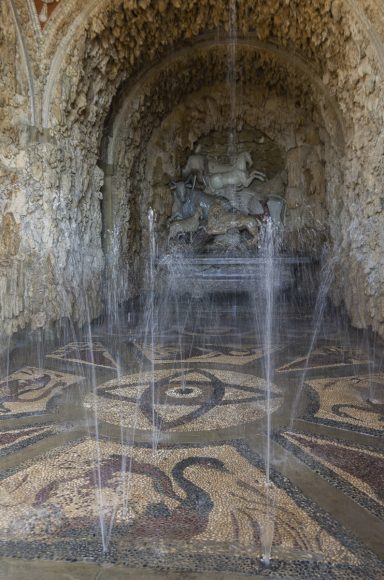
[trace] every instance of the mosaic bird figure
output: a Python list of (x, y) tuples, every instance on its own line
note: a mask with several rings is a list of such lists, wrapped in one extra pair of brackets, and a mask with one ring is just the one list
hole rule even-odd
[[(170, 539), (189, 539), (206, 529), (209, 515), (214, 505), (209, 493), (190, 481), (184, 474), (186, 469), (192, 467), (198, 467), (202, 469), (213, 469), (222, 473), (228, 472), (223, 462), (215, 458), (209, 457), (189, 457), (178, 462), (172, 469), (172, 479), (156, 466), (127, 457), (115, 454), (101, 463), (99, 474), (101, 487), (110, 487), (112, 480), (116, 474), (120, 473), (122, 464), (126, 464), (127, 472), (131, 475), (144, 475), (151, 479), (154, 491), (159, 495), (178, 504), (174, 509), (170, 509), (164, 501), (149, 503), (142, 514), (129, 523), (129, 533), (134, 537), (162, 537)], [(185, 492), (185, 497), (179, 496), (174, 490), (172, 480)], [(94, 471), (92, 469), (86, 476), (90, 483), (96, 484)]]
[[(151, 480), (155, 495), (160, 496), (160, 501), (147, 504), (142, 512), (132, 520), (128, 522), (128, 534), (134, 538), (141, 537), (154, 537), (172, 540), (180, 539), (188, 540), (200, 533), (204, 532), (207, 527), (209, 515), (214, 508), (214, 502), (209, 493), (194, 483), (186, 477), (185, 472), (188, 468), (196, 467), (201, 470), (212, 469), (220, 473), (229, 473), (221, 460), (211, 457), (194, 456), (185, 458), (174, 465), (170, 478), (163, 470), (156, 466), (130, 457), (114, 454), (101, 462), (98, 470), (91, 469), (85, 472), (82, 479), (84, 490), (91, 487), (118, 490), (122, 465), (126, 465), (127, 482), (130, 476), (145, 476)], [(60, 484), (67, 483), (77, 480), (78, 476), (59, 481), (53, 480), (36, 493), (33, 505), (36, 507), (52, 501)], [(173, 490), (175, 482), (186, 495), (180, 495)], [(176, 506), (171, 509), (166, 503)]]
[(56, 387), (66, 385), (63, 383), (55, 383), (49, 390), (45, 390), (48, 386), (52, 378), (49, 374), (41, 374), (37, 376), (32, 376), (22, 379), (15, 379), (6, 381), (3, 386), (0, 386), (0, 414), (12, 412), (6, 407), (7, 403), (22, 402), (28, 400), (38, 401), (45, 398)]
[(173, 491), (171, 480), (163, 472), (161, 478), (153, 478), (153, 484), (156, 490), (173, 499), (177, 498), (179, 505), (173, 510), (169, 509), (164, 502), (153, 503), (148, 505), (143, 515), (133, 522), (130, 531), (134, 536), (155, 536), (170, 539), (180, 539), (187, 540), (204, 531), (207, 525), (209, 515), (215, 505), (208, 493), (185, 477), (184, 473), (187, 468), (197, 466), (203, 469), (213, 469), (223, 473), (227, 472), (223, 462), (215, 458), (207, 457), (189, 457), (178, 462), (172, 470), (172, 478), (185, 493), (185, 497), (179, 497)]

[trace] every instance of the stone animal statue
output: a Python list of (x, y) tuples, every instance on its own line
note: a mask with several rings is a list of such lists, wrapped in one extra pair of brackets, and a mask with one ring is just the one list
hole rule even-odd
[(207, 190), (215, 193), (226, 187), (231, 186), (239, 188), (248, 187), (255, 179), (264, 180), (264, 176), (261, 172), (253, 171), (249, 175), (247, 171), (238, 169), (232, 169), (234, 170), (222, 173), (213, 174), (209, 176), (205, 176), (205, 179)]
[(215, 160), (208, 159), (208, 172), (210, 175), (218, 173), (226, 173), (234, 169), (238, 169), (244, 171), (248, 171), (248, 167), (250, 167), (254, 164), (250, 152), (245, 151), (236, 156), (234, 162), (229, 164), (222, 164)]
[(177, 238), (183, 234), (189, 234), (189, 242), (191, 243), (192, 239), (192, 235), (197, 232), (200, 226), (200, 221), (203, 215), (203, 211), (201, 207), (198, 207), (194, 215), (188, 218), (174, 221), (170, 226), (169, 229), (168, 243), (173, 239)]
[(189, 157), (185, 166), (182, 170), (182, 175), (184, 179), (192, 178), (197, 178), (199, 181), (204, 183), (204, 174), (208, 172), (207, 160), (205, 156), (201, 154), (193, 154), (189, 156)]
[(191, 217), (195, 214), (198, 207), (200, 207), (203, 211), (203, 216), (204, 220), (207, 220), (210, 206), (214, 203), (217, 198), (194, 188), (191, 184), (186, 183), (182, 180), (177, 182), (172, 182), (171, 189), (173, 189), (175, 197), (170, 222)]
[(254, 192), (241, 190), (241, 192), (234, 188), (228, 188), (222, 190), (220, 193), (229, 203), (232, 208), (245, 215), (258, 215), (264, 212), (263, 203), (264, 197)]
[(184, 219), (193, 215), (194, 211), (191, 211), (189, 203), (188, 205), (187, 188), (185, 182), (181, 181), (171, 181), (170, 187), (173, 192), (174, 196), (174, 200), (172, 208), (172, 214), (169, 220), (169, 224), (176, 220)]
[(275, 196), (280, 196), (286, 190), (287, 182), (287, 174), (285, 170), (284, 170), (273, 177), (263, 182), (254, 183), (250, 189), (245, 189), (244, 191), (261, 195), (262, 197)]
[(280, 196), (274, 195), (266, 196), (250, 191), (238, 191), (231, 189), (233, 190), (222, 190), (221, 194), (229, 203), (232, 208), (245, 215), (250, 215), (259, 217), (266, 214), (271, 217), (276, 224), (284, 223), (285, 211), (285, 200)]
[(242, 231), (246, 230), (250, 235), (251, 239), (248, 243), (248, 247), (256, 247), (258, 242), (260, 224), (260, 220), (255, 217), (242, 215), (237, 213), (233, 213), (226, 211), (220, 203), (216, 203), (211, 206), (208, 216), (207, 234), (212, 235), (225, 235), (230, 229), (235, 229)]
[(214, 194), (221, 189), (227, 186), (232, 186), (241, 188), (248, 187), (256, 178), (264, 182), (265, 176), (262, 172), (254, 171), (249, 174), (248, 167), (252, 165), (252, 159), (249, 152), (245, 151), (236, 156), (234, 164), (219, 164), (218, 162), (210, 160), (205, 156), (201, 154), (193, 154), (189, 157), (186, 165), (182, 170), (182, 174), (185, 179), (193, 178), (193, 186), (197, 180), (204, 185), (206, 191)]

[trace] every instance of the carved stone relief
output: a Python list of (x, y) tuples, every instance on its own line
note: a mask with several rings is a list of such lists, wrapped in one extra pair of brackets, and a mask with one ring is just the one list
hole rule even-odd
[[(184, 181), (172, 182), (171, 188), (174, 192), (174, 202), (168, 241), (176, 242), (181, 239), (191, 242), (195, 234), (202, 229), (206, 232), (211, 248), (221, 247), (225, 250), (244, 247), (250, 249), (257, 249), (260, 227), (270, 216), (278, 226), (283, 223), (285, 205), (283, 182), (280, 178), (280, 196), (270, 194), (269, 181), (273, 181), (274, 188), (276, 188), (276, 176), (272, 180), (268, 180), (266, 174), (257, 168), (261, 163), (271, 171), (276, 170), (268, 154), (272, 151), (275, 156), (274, 162), (281, 163), (281, 155), (277, 146), (263, 134), (248, 128), (238, 134), (226, 131), (214, 132), (198, 142), (181, 171)], [(200, 251), (210, 246), (200, 239)], [(245, 232), (246, 236), (244, 244), (240, 234)], [(256, 183), (264, 185), (257, 191)], [(256, 157), (260, 151), (260, 160)]]

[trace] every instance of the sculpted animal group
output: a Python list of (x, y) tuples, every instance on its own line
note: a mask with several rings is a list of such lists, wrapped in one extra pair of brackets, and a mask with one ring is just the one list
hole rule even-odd
[(245, 151), (237, 155), (233, 164), (221, 164), (215, 161), (209, 160), (202, 154), (192, 154), (188, 159), (186, 166), (183, 168), (182, 173), (184, 179), (193, 178), (194, 186), (197, 180), (202, 184), (206, 192), (216, 193), (223, 188), (230, 186), (242, 188), (247, 187), (256, 179), (263, 181), (265, 180), (265, 174), (258, 171), (249, 172), (247, 167), (251, 167), (253, 163), (252, 158), (249, 152)]
[[(230, 230), (247, 231), (251, 239), (247, 243), (248, 247), (257, 247), (261, 223), (270, 218), (277, 223), (281, 223), (285, 206), (283, 198), (275, 195), (270, 195), (269, 185), (263, 183), (252, 189), (247, 187), (256, 179), (264, 182), (265, 176), (261, 171), (248, 172), (253, 163), (251, 154), (245, 150), (234, 157), (232, 164), (225, 164), (197, 152), (189, 156), (187, 163), (181, 172), (185, 181), (174, 181), (171, 186), (174, 192), (174, 202), (172, 210), (172, 215), (169, 221), (170, 227), (168, 241), (174, 240), (184, 235), (192, 243), (193, 234), (203, 228), (209, 236), (226, 235)], [(255, 191), (256, 187), (263, 188), (267, 191), (259, 192)], [(195, 187), (197, 182), (201, 188)]]
[(273, 195), (266, 197), (255, 192), (249, 191), (243, 191), (239, 192), (233, 191), (223, 191), (221, 193), (222, 197), (227, 200), (232, 208), (245, 215), (250, 215), (258, 217), (271, 217), (275, 223), (280, 223), (284, 221), (285, 200), (281, 196)]
[(251, 238), (248, 243), (248, 247), (256, 247), (258, 243), (259, 231), (261, 223), (260, 220), (255, 217), (242, 215), (238, 213), (232, 213), (225, 210), (219, 202), (211, 206), (208, 216), (207, 234), (212, 235), (224, 235), (231, 230), (246, 231), (250, 234)]
[(194, 188), (191, 184), (186, 183), (183, 181), (178, 181), (176, 182), (172, 182), (171, 188), (174, 192), (174, 203), (171, 220), (169, 221), (182, 220), (191, 217), (195, 214), (198, 207), (202, 208), (203, 214), (205, 221), (208, 217), (208, 212), (211, 205), (215, 202), (216, 197), (212, 196)]
[(188, 218), (174, 221), (170, 226), (169, 230), (168, 243), (173, 239), (180, 237), (180, 235), (188, 234), (190, 244), (192, 241), (192, 235), (197, 232), (200, 226), (200, 221), (203, 215), (203, 211), (201, 207), (198, 207), (194, 215)]

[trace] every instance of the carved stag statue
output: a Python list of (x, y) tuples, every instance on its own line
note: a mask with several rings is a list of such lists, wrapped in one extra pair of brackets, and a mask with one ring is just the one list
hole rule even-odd
[(249, 152), (245, 151), (236, 156), (233, 164), (221, 164), (216, 161), (210, 160), (205, 156), (201, 154), (192, 154), (188, 159), (186, 166), (183, 168), (182, 173), (184, 180), (193, 179), (193, 187), (197, 179), (203, 186), (206, 193), (216, 194), (222, 189), (229, 186), (240, 188), (248, 187), (256, 179), (264, 181), (266, 175), (258, 171), (253, 171), (249, 173), (248, 169), (253, 163), (252, 158)]

